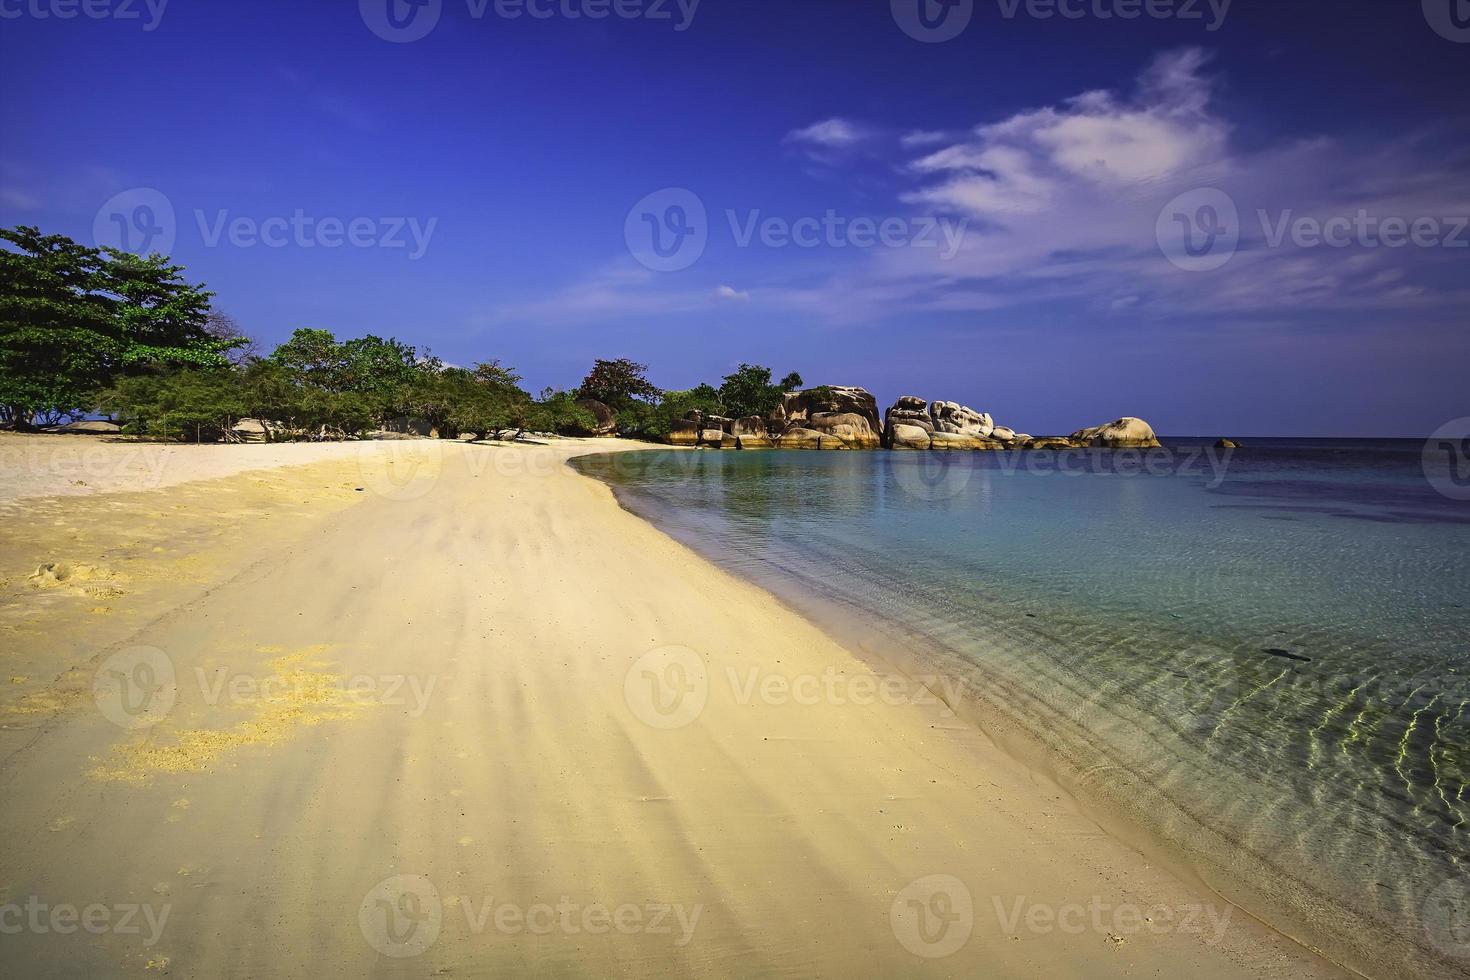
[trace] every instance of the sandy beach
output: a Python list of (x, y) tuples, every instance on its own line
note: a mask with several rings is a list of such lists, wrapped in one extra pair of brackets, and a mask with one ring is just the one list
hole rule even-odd
[(547, 446), (406, 442), (322, 446), (154, 447), (41, 437), (6, 437), (0, 443), (0, 798), (0, 972), (16, 976), (774, 976), (1303, 977), (1343, 975), (1324, 960), (1104, 833), (1056, 786), (1020, 765), (944, 705), (942, 681), (902, 676), (860, 659), (757, 587), (735, 579), (620, 508), (608, 488), (565, 467), (569, 456), (640, 448), (613, 440), (559, 440)]

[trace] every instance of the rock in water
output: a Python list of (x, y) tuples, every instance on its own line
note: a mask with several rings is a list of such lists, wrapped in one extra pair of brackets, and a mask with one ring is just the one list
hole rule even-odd
[(1151, 426), (1143, 420), (1135, 417), (1123, 417), (1112, 422), (1074, 432), (1069, 438), (1086, 446), (1113, 448), (1159, 448), (1160, 444)]
[(915, 449), (926, 450), (930, 448), (932, 433), (919, 426), (902, 422), (891, 422), (889, 426), (889, 439), (890, 447), (896, 449)]
[(700, 423), (697, 419), (673, 419), (668, 439), (670, 444), (678, 446), (694, 446), (699, 443)]
[(1236, 449), (1240, 448), (1240, 444), (1232, 439), (1222, 438), (1215, 443), (1215, 448), (1220, 449)]

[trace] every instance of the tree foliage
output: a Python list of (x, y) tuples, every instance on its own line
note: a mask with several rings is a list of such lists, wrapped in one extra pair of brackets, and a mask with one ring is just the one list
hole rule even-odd
[(620, 412), (631, 408), (638, 403), (651, 404), (657, 402), (663, 393), (645, 377), (649, 366), (627, 359), (607, 360), (597, 359), (593, 368), (582, 382), (577, 392), (578, 397), (598, 400)]
[(771, 382), (772, 372), (770, 368), (742, 363), (735, 372), (723, 378), (719, 391), (725, 415), (737, 418), (752, 416), (766, 417), (780, 404), (785, 393), (801, 387), (803, 381), (800, 375), (793, 372), (784, 377), (778, 385)]
[(83, 414), (96, 406), (100, 393), (121, 379), (166, 367), (212, 368), (225, 366), (239, 339), (214, 336), (206, 329), (211, 292), (182, 278), (183, 268), (156, 254), (143, 259), (125, 252), (87, 247), (61, 235), (42, 235), (37, 227), (21, 226), (0, 231), (0, 308), (0, 421), (25, 428), (38, 418), (46, 420)]

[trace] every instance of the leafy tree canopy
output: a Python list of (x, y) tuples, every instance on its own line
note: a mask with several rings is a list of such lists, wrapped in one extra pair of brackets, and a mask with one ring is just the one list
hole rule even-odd
[(793, 372), (784, 377), (778, 385), (771, 382), (772, 372), (770, 368), (742, 363), (735, 372), (723, 378), (719, 391), (725, 414), (731, 417), (767, 416), (780, 404), (785, 393), (801, 387), (803, 381), (800, 375)]
[(619, 411), (629, 408), (636, 402), (655, 403), (663, 393), (645, 377), (648, 366), (628, 359), (606, 360), (598, 359), (593, 368), (582, 382), (577, 392), (578, 397), (598, 400)]
[(0, 231), (0, 318), (0, 422), (27, 427), (35, 418), (51, 419), (81, 414), (95, 407), (100, 393), (123, 377), (142, 374), (161, 366), (208, 368), (227, 365), (229, 351), (241, 345), (242, 339), (214, 336), (206, 329), (211, 292), (182, 278), (183, 269), (157, 254), (144, 258), (111, 249), (94, 249), (60, 235), (44, 235), (35, 227), (21, 226)]

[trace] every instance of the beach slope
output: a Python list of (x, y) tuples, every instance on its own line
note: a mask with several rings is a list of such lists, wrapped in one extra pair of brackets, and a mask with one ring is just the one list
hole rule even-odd
[(1331, 966), (1105, 835), (1050, 783), (1020, 767), (945, 708), (941, 682), (895, 676), (862, 662), (761, 590), (733, 578), (619, 508), (608, 488), (565, 467), (567, 456), (627, 445), (567, 440), (543, 447), (417, 443), (363, 444), (294, 467), (66, 498), (32, 498), (5, 504), (0, 631), (0, 784), (0, 909), (0, 972), (18, 976), (771, 976), (1311, 977), (1337, 975)]

